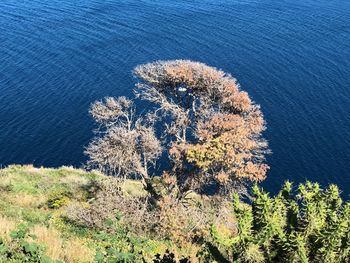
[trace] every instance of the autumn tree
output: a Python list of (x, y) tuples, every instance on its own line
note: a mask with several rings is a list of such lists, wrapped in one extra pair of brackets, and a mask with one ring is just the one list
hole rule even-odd
[(162, 146), (166, 148), (171, 164), (171, 169), (163, 173), (168, 182), (175, 183), (181, 193), (190, 189), (201, 190), (205, 185), (215, 184), (219, 191), (229, 192), (238, 184), (245, 182), (258, 182), (265, 179), (268, 167), (264, 162), (264, 157), (268, 150), (267, 143), (261, 135), (265, 128), (265, 122), (259, 106), (252, 102), (247, 93), (241, 90), (235, 79), (230, 75), (222, 71), (204, 64), (185, 60), (174, 60), (172, 61), (161, 61), (137, 66), (133, 71), (139, 81), (134, 90), (137, 98), (151, 102), (154, 106), (141, 118), (136, 118), (134, 108), (131, 101), (123, 97), (119, 98), (108, 98), (101, 102), (97, 102), (92, 105), (90, 112), (94, 118), (101, 126), (96, 137), (91, 143), (86, 151), (90, 158), (88, 164), (110, 174), (126, 177), (138, 175), (142, 178), (149, 178), (148, 168), (160, 157)]
[(230, 75), (222, 71), (204, 64), (185, 60), (175, 60), (173, 61), (162, 61), (141, 65), (135, 68), (134, 73), (140, 80), (135, 89), (136, 94), (139, 98), (153, 102), (157, 105), (154, 111), (154, 118), (160, 120), (164, 127), (163, 137), (168, 138), (169, 154), (173, 164), (173, 175), (177, 177), (178, 182), (183, 189), (198, 189), (207, 184), (216, 183), (220, 189), (229, 190), (239, 182), (249, 181), (258, 182), (265, 179), (268, 167), (264, 162), (264, 155), (268, 152), (267, 143), (261, 136), (265, 128), (265, 123), (259, 106), (254, 104), (246, 92), (242, 91), (234, 78)]

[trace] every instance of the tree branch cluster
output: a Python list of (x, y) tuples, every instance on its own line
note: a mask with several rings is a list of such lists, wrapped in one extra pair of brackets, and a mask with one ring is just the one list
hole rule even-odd
[(134, 70), (134, 74), (139, 80), (134, 89), (135, 95), (139, 99), (151, 102), (155, 106), (143, 117), (135, 117), (135, 110), (132, 101), (124, 97), (114, 98), (107, 98), (103, 101), (96, 102), (91, 106), (90, 113), (100, 126), (96, 137), (87, 148), (86, 152), (90, 157), (88, 165), (99, 169), (109, 174), (124, 177), (133, 177), (150, 178), (149, 169), (161, 155), (163, 148), (167, 150), (172, 169), (166, 173), (176, 177), (176, 183), (181, 191), (192, 189), (198, 190), (209, 184), (215, 184), (219, 190), (230, 191), (240, 181), (261, 181), (265, 179), (268, 168), (264, 156), (269, 153), (267, 141), (262, 137), (262, 133), (265, 129), (265, 122), (260, 107), (253, 102), (246, 92), (242, 91), (234, 78), (230, 75), (222, 71), (204, 64), (187, 60), (175, 60), (171, 61), (158, 61), (137, 66)]

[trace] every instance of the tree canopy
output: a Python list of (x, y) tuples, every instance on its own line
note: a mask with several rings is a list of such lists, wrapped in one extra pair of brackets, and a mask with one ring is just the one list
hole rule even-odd
[(103, 101), (99, 101), (92, 104), (90, 112), (93, 117), (103, 128), (103, 132), (99, 131), (96, 137), (88, 147), (86, 151), (90, 158), (88, 164), (103, 170), (107, 170), (114, 175), (148, 177), (149, 162), (153, 164), (161, 155), (162, 149), (165, 149), (171, 163), (171, 168), (165, 173), (174, 177), (180, 190), (194, 189), (198, 190), (207, 185), (214, 184), (221, 190), (229, 191), (239, 183), (248, 181), (257, 182), (264, 180), (269, 167), (265, 162), (265, 154), (269, 152), (267, 142), (262, 136), (265, 126), (264, 118), (259, 106), (252, 101), (247, 92), (241, 90), (235, 79), (229, 74), (204, 64), (187, 60), (174, 60), (170, 61), (158, 61), (137, 66), (133, 71), (139, 81), (136, 85), (134, 91), (138, 99), (149, 101), (154, 104), (144, 116), (137, 117), (131, 100), (124, 98), (107, 98)]

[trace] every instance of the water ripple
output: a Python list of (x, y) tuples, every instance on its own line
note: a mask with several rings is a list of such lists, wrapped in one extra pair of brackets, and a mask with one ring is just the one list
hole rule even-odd
[(91, 137), (92, 123), (87, 114), (88, 107), (91, 102), (104, 96), (130, 95), (134, 80), (130, 72), (135, 65), (157, 59), (191, 58), (222, 68), (237, 77), (242, 85), (262, 107), (268, 122), (267, 136), (274, 154), (268, 160), (272, 168), (265, 186), (274, 191), (283, 180), (301, 181), (307, 178), (325, 183), (333, 181), (342, 185), (343, 189), (350, 189), (350, 178), (347, 174), (347, 164), (350, 159), (350, 37), (350, 2), (346, 0), (285, 0), (281, 1), (263, 0), (182, 0), (178, 1), (162, 0), (76, 0), (34, 0), (30, 1), (2, 0), (0, 6), (0, 161), (3, 166), (12, 163), (31, 163), (50, 166), (69, 165), (79, 165), (84, 162), (83, 149)]

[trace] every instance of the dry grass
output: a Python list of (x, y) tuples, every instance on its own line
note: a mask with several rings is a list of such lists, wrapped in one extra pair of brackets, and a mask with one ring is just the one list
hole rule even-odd
[(70, 239), (66, 240), (62, 238), (61, 234), (56, 229), (52, 228), (48, 228), (40, 225), (35, 225), (31, 233), (37, 237), (36, 242), (46, 245), (47, 249), (45, 254), (51, 258), (55, 260), (59, 259), (63, 261), (68, 263), (83, 262), (92, 262), (94, 251), (86, 246), (82, 240), (74, 239)]
[(46, 255), (53, 259), (60, 259), (62, 251), (63, 243), (64, 242), (59, 232), (52, 228), (47, 228), (43, 226), (37, 225), (32, 229), (31, 233), (35, 235), (37, 237), (36, 241), (45, 245), (46, 245), (47, 249), (46, 251)]
[(8, 241), (9, 239), (9, 235), (11, 231), (15, 229), (16, 225), (16, 222), (5, 217), (1, 216), (0, 217), (0, 238), (2, 238)]
[(63, 252), (65, 254), (63, 258), (65, 262), (69, 263), (88, 262), (92, 262), (95, 254), (95, 251), (91, 249), (85, 244), (84, 244), (82, 240), (76, 239), (68, 242), (67, 242)]
[(14, 204), (20, 207), (27, 208), (34, 208), (38, 207), (45, 202), (46, 202), (47, 198), (45, 195), (39, 195), (39, 196), (27, 194), (25, 193), (17, 193), (13, 194), (7, 194), (5, 198), (8, 201), (12, 204)]
[[(58, 259), (63, 260), (68, 263), (92, 262), (95, 252), (94, 250), (88, 247), (85, 240), (75, 238), (71, 239), (65, 239), (61, 236), (60, 232), (53, 228), (52, 227), (48, 228), (44, 226), (40, 225), (35, 225), (31, 230), (31, 234), (35, 235), (37, 239), (31, 240), (46, 246), (46, 250), (45, 254), (52, 259), (56, 260)], [(0, 216), (0, 237), (6, 241), (10, 241), (10, 233), (16, 228), (17, 222), (2, 216)]]

